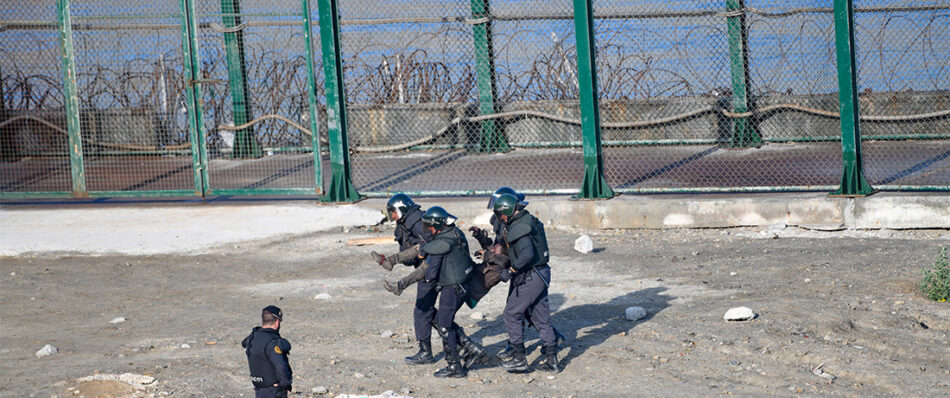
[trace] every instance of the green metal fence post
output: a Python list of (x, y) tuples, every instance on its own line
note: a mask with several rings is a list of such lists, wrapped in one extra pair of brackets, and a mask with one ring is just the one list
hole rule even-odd
[(615, 195), (602, 175), (603, 165), (601, 142), (601, 132), (595, 54), (592, 7), (592, 0), (573, 0), (576, 39), (579, 93), (582, 128), (582, 138), (585, 168), (584, 180), (578, 198), (588, 199), (609, 198)]
[[(497, 93), (496, 89), (492, 26), (490, 15), (490, 9), (489, 0), (470, 0), (473, 19), (473, 31), (475, 50), (479, 106), (480, 115), (494, 114), (496, 110), (495, 106)], [(486, 152), (507, 151), (510, 149), (506, 139), (497, 128), (495, 120), (481, 121), (482, 133), (479, 146), (479, 151)]]
[(207, 149), (203, 132), (203, 117), (201, 103), (202, 94), (201, 93), (199, 63), (197, 51), (198, 46), (197, 41), (196, 28), (197, 22), (193, 0), (179, 0), (180, 11), (182, 20), (182, 48), (186, 104), (188, 115), (189, 133), (193, 163), (193, 172), (195, 187), (195, 195), (203, 197), (208, 190), (208, 172), (205, 163), (207, 156)]
[(872, 194), (874, 190), (863, 175), (859, 118), (859, 106), (857, 94), (853, 14), (853, 0), (834, 0), (834, 9), (835, 37), (839, 95), (840, 121), (842, 138), (843, 158), (843, 173), (840, 188), (831, 194), (837, 196), (864, 196)]
[[(224, 37), (229, 79), (232, 98), (234, 121), (235, 125), (243, 125), (254, 119), (253, 117), (247, 80), (243, 33), (243, 28), (239, 27), (242, 23), (239, 14), (241, 13), (240, 0), (221, 0), (221, 8), (223, 16), (223, 22), (226, 29), (236, 28), (235, 32), (225, 32)], [(232, 157), (260, 157), (262, 152), (254, 134), (253, 126), (235, 132), (234, 144)]]
[(314, 158), (315, 182), (318, 194), (324, 194), (322, 171), (322, 150), (320, 140), (320, 132), (317, 118), (318, 108), (316, 90), (317, 86), (315, 72), (313, 54), (312, 34), (311, 5), (310, 0), (302, 0), (302, 5), (306, 59), (308, 91), (309, 117)]
[(85, 179), (78, 95), (72, 36), (72, 29), (69, 0), (57, 0), (58, 22), (63, 71), (64, 99), (68, 137), (68, 150), (70, 157), (70, 164), (72, 184), (72, 194), (76, 197), (88, 197)]
[[(730, 13), (727, 19), (729, 36), (730, 62), (732, 81), (732, 109), (734, 113), (745, 113), (749, 111), (748, 84), (749, 80), (747, 44), (747, 36), (745, 22), (744, 0), (727, 0), (727, 9)], [(762, 143), (761, 137), (756, 128), (752, 119), (748, 117), (733, 118), (732, 139), (732, 147), (759, 147)]]
[(339, 37), (339, 25), (337, 7), (337, 0), (318, 0), (321, 40), (327, 108), (328, 137), (331, 160), (331, 183), (324, 200), (335, 202), (350, 202), (359, 200), (360, 196), (350, 181), (350, 168), (347, 132), (348, 127), (346, 111), (346, 101), (343, 76), (342, 55)]

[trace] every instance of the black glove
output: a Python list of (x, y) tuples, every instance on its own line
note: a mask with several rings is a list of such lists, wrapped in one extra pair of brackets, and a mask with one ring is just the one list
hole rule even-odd
[(499, 279), (503, 282), (509, 282), (512, 276), (509, 270), (509, 269), (506, 268), (500, 271)]
[(480, 240), (480, 237), (484, 235), (484, 231), (478, 227), (474, 226), (473, 226), (469, 228), (469, 230), (472, 234), (473, 238), (477, 239), (475, 240)]

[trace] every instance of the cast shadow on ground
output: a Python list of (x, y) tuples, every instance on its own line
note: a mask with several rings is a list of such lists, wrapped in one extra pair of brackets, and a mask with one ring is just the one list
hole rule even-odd
[[(569, 366), (572, 360), (581, 356), (590, 348), (601, 344), (611, 337), (623, 332), (628, 332), (637, 326), (652, 319), (655, 315), (670, 306), (675, 297), (663, 293), (667, 287), (655, 287), (627, 293), (616, 297), (604, 303), (595, 303), (564, 307), (568, 300), (560, 293), (548, 295), (552, 313), (552, 322), (559, 331), (567, 336), (567, 340), (559, 345), (561, 368)], [(506, 335), (501, 314), (492, 319), (478, 322), (479, 329), (473, 333), (472, 337), (478, 340), (497, 335)], [(628, 321), (625, 317), (625, 309), (631, 306), (641, 306), (647, 310), (647, 317), (636, 321)], [(506, 339), (485, 348), (492, 359), (477, 367), (493, 367), (497, 365), (494, 355), (505, 347)], [(529, 353), (540, 347), (536, 331), (532, 328), (527, 328), (525, 336)], [(587, 328), (579, 337), (577, 331)]]

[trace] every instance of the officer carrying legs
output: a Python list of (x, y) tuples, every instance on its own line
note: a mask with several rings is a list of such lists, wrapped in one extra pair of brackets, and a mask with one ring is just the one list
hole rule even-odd
[(461, 363), (459, 353), (459, 343), (454, 320), (456, 314), (469, 295), (464, 286), (471, 276), (474, 264), (470, 256), (468, 244), (464, 233), (448, 221), (454, 218), (438, 205), (428, 209), (423, 217), (424, 226), (433, 236), (432, 240), (426, 243), (423, 249), (427, 255), (428, 267), (425, 278), (426, 283), (436, 283), (441, 289), (437, 314), (437, 323), (440, 333), (443, 337), (443, 349), (448, 366), (436, 372), (434, 376), (460, 378), (466, 376), (467, 370)]
[(393, 266), (400, 263), (411, 266), (418, 266), (419, 262), (417, 257), (419, 248), (425, 241), (424, 233), (421, 220), (423, 213), (420, 206), (414, 203), (408, 195), (400, 193), (391, 197), (386, 206), (386, 213), (388, 220), (397, 222), (394, 232), (394, 239), (399, 245), (399, 253), (388, 256), (380, 254), (374, 251), (371, 254), (373, 261), (388, 271), (392, 271)]
[[(484, 352), (484, 348), (467, 336), (459, 325), (453, 324), (452, 328), (440, 329), (437, 323), (437, 312), (435, 306), (438, 298), (439, 288), (436, 280), (426, 280), (425, 275), (428, 271), (430, 262), (421, 260), (427, 258), (428, 254), (424, 246), (419, 250), (418, 257), (422, 264), (410, 276), (417, 274), (420, 270), (424, 273), (418, 278), (416, 298), (413, 313), (415, 336), (419, 344), (419, 351), (412, 356), (404, 358), (406, 363), (412, 365), (430, 364), (435, 362), (431, 346), (431, 330), (435, 327), (443, 341), (447, 341), (449, 337), (447, 333), (449, 329), (454, 330), (455, 337), (461, 346), (460, 354), (466, 368), (482, 359)], [(446, 213), (445, 226), (458, 230), (453, 224), (456, 219)], [(430, 231), (423, 231), (426, 236), (432, 237)]]
[(518, 199), (514, 195), (504, 194), (495, 200), (493, 209), (498, 219), (505, 223), (501, 232), (511, 260), (511, 269), (502, 272), (502, 280), (509, 280), (512, 288), (509, 294), (503, 316), (513, 354), (511, 358), (503, 362), (502, 366), (508, 371), (513, 373), (531, 371), (525, 358), (524, 333), (523, 325), (526, 313), (530, 313), (530, 318), (538, 331), (543, 345), (542, 350), (543, 360), (537, 369), (549, 371), (559, 372), (556, 336), (550, 321), (550, 309), (548, 299), (548, 289), (551, 278), (548, 245), (542, 223), (524, 208), (518, 209)]
[(251, 380), (254, 386), (256, 398), (286, 398), (288, 393), (292, 388), (292, 372), (287, 357), (291, 348), (290, 342), (280, 337), (279, 330), (282, 319), (282, 312), (277, 306), (267, 306), (262, 311), (262, 325), (253, 329), (250, 335), (241, 342), (246, 351), (250, 370)]

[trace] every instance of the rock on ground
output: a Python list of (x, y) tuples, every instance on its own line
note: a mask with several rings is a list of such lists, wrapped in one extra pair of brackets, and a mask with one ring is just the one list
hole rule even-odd
[(751, 309), (747, 307), (736, 307), (730, 309), (724, 314), (723, 319), (727, 321), (744, 321), (753, 319), (755, 317), (755, 313)]
[(108, 322), (111, 324), (115, 324), (122, 323), (126, 321), (126, 318), (124, 317), (117, 317)]
[(625, 309), (625, 315), (627, 320), (634, 321), (642, 319), (647, 316), (647, 311), (642, 307), (636, 306), (632, 306)]
[(575, 240), (574, 245), (574, 249), (579, 252), (585, 254), (590, 253), (593, 249), (593, 241), (588, 235), (584, 234), (579, 237), (579, 238)]
[(47, 344), (42, 348), (38, 351), (35, 354), (36, 357), (41, 358), (46, 356), (50, 356), (55, 354), (59, 351), (58, 350), (57, 348), (49, 344)]

